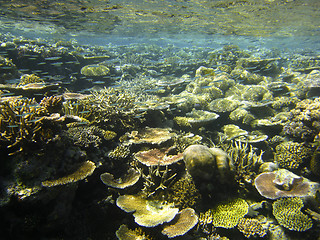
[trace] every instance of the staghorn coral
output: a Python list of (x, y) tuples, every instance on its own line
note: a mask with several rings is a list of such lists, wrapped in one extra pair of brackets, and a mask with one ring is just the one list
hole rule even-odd
[(318, 97), (313, 100), (307, 99), (300, 101), (296, 104), (295, 108), (290, 111), (290, 115), (284, 125), (282, 133), (287, 136), (289, 136), (301, 141), (312, 141), (317, 134), (319, 133), (320, 129), (320, 98)]
[(10, 98), (0, 102), (0, 138), (1, 142), (6, 143), (8, 149), (10, 149), (10, 154), (14, 154), (22, 151), (23, 147), (28, 143), (35, 143), (44, 141), (51, 136), (43, 126), (42, 121), (47, 114), (46, 109), (38, 104), (35, 99), (21, 98)]
[(168, 236), (168, 238), (173, 238), (179, 236), (181, 236), (185, 234), (195, 226), (198, 222), (198, 217), (194, 209), (190, 208), (186, 208), (182, 210), (181, 210), (170, 223), (164, 225), (162, 232), (162, 234)]
[(144, 120), (140, 117), (138, 117), (143, 115), (143, 113), (139, 112), (138, 107), (136, 103), (139, 98), (135, 95), (126, 91), (113, 88), (105, 88), (98, 91), (92, 91), (91, 94), (84, 98), (75, 100), (71, 100), (63, 104), (65, 113), (82, 117), (88, 120), (92, 123), (100, 125), (106, 125), (110, 128), (117, 130), (117, 132), (135, 128)]
[(215, 227), (230, 228), (234, 228), (238, 224), (240, 219), (244, 217), (248, 212), (249, 210), (249, 206), (245, 200), (239, 198), (227, 202), (227, 203), (217, 205), (215, 208), (211, 209), (204, 213), (200, 213), (199, 220), (200, 225), (204, 225), (211, 224)]
[(62, 177), (58, 179), (53, 180), (49, 180), (42, 182), (42, 186), (47, 187), (51, 187), (68, 184), (77, 182), (82, 180), (91, 175), (94, 171), (96, 167), (96, 166), (93, 162), (89, 161), (85, 161), (87, 162), (82, 163), (80, 167), (74, 172), (66, 176)]
[(260, 223), (259, 220), (251, 218), (243, 218), (241, 219), (240, 219), (238, 224), (237, 227), (239, 231), (243, 233), (246, 238), (248, 238), (258, 236), (262, 238), (263, 237), (267, 234), (267, 229), (264, 229)]
[(135, 160), (133, 163), (141, 174), (144, 180), (143, 185), (144, 185), (143, 194), (146, 194), (149, 198), (149, 196), (154, 195), (160, 190), (166, 189), (174, 181), (180, 171), (177, 169), (182, 167), (178, 162), (182, 160), (182, 156), (181, 152), (176, 155), (168, 155), (168, 154), (172, 148), (153, 149), (139, 152), (134, 155)]
[(169, 222), (175, 217), (179, 210), (178, 208), (174, 208), (172, 204), (166, 204), (163, 202), (149, 200), (145, 199), (140, 196), (130, 195), (123, 195), (118, 197), (116, 202), (117, 206), (126, 212), (134, 212), (133, 215), (135, 219), (135, 222), (141, 226), (152, 227), (156, 226), (165, 222)]
[(302, 200), (297, 197), (293, 197), (295, 198), (283, 198), (279, 199), (273, 203), (273, 214), (274, 216), (277, 220), (280, 225), (290, 230), (297, 231), (305, 231), (309, 229), (313, 226), (312, 220), (305, 214), (300, 210), (302, 209), (304, 205)]
[(276, 146), (275, 151), (275, 159), (279, 166), (283, 168), (292, 169), (298, 169), (301, 165), (305, 164), (308, 159), (309, 158), (310, 158), (312, 153), (310, 148), (303, 143), (289, 141), (287, 142), (283, 142)]
[(252, 187), (252, 183), (253, 183), (257, 173), (256, 173), (260, 166), (263, 162), (262, 157), (263, 151), (260, 151), (260, 154), (257, 154), (252, 145), (246, 143), (242, 143), (238, 141), (232, 141), (232, 142), (225, 144), (221, 146), (228, 154), (234, 162), (234, 178), (240, 188), (248, 190), (248, 188)]
[(62, 111), (62, 104), (63, 98), (60, 96), (51, 96), (49, 97), (45, 97), (41, 100), (40, 105), (41, 106), (45, 107), (46, 110), (50, 113), (58, 113)]

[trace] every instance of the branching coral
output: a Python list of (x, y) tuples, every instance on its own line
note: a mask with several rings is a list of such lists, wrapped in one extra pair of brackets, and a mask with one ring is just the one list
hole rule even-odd
[(182, 208), (193, 207), (200, 201), (201, 197), (201, 196), (198, 189), (197, 189), (195, 184), (190, 176), (185, 176), (176, 182), (169, 188), (168, 189), (168, 195), (167, 197), (169, 202), (174, 202), (175, 206)]
[(105, 130), (95, 126), (79, 126), (77, 127), (71, 127), (67, 130), (67, 134), (70, 139), (73, 139), (74, 143), (79, 146), (88, 148), (89, 147), (97, 147), (104, 141), (110, 140), (114, 138), (116, 135), (116, 133), (112, 131)]
[[(42, 122), (43, 116), (47, 115), (46, 109), (38, 104), (34, 99), (26, 99), (14, 98), (10, 101), (4, 101), (0, 102), (0, 140), (7, 143), (9, 149), (15, 149), (11, 154), (14, 154), (16, 150), (18, 151), (22, 151), (23, 146), (25, 143), (36, 142), (42, 139), (46, 138), (45, 132), (42, 131)], [(17, 145), (18, 149), (16, 149)]]
[(245, 189), (250, 188), (256, 176), (258, 170), (260, 166), (263, 162), (262, 158), (263, 150), (258, 155), (252, 146), (246, 143), (242, 143), (238, 141), (234, 141), (229, 143), (222, 145), (222, 147), (229, 155), (233, 159), (234, 163), (234, 177), (240, 188)]

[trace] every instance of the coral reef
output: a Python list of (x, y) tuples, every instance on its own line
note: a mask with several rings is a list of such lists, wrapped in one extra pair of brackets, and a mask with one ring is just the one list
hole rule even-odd
[(151, 238), (150, 238), (143, 233), (139, 233), (141, 232), (137, 230), (130, 230), (127, 226), (123, 224), (119, 228), (116, 232), (116, 236), (118, 239), (119, 240), (151, 240)]
[(19, 97), (8, 100), (0, 102), (0, 118), (1, 124), (0, 129), (1, 133), (0, 140), (4, 143), (6, 143), (8, 149), (10, 149), (10, 154), (14, 154), (22, 151), (24, 146), (25, 146), (29, 143), (39, 143), (43, 142), (50, 137), (50, 133), (44, 128), (42, 123), (43, 117), (47, 115), (46, 109), (38, 104), (34, 99), (24, 99)]
[(296, 197), (292, 198), (283, 198), (279, 199), (273, 203), (273, 214), (274, 216), (277, 220), (280, 225), (290, 230), (297, 231), (306, 231), (311, 228), (312, 228), (313, 224), (311, 219), (305, 214), (300, 209), (304, 207), (303, 201), (300, 198)]
[(126, 142), (131, 143), (138, 144), (147, 143), (152, 144), (159, 145), (170, 140), (177, 135), (168, 128), (151, 128), (147, 127), (138, 131), (132, 131), (129, 135), (128, 133), (129, 140)]
[(107, 141), (112, 139), (116, 137), (117, 134), (115, 132), (101, 129), (101, 128), (94, 126), (78, 126), (74, 127), (70, 127), (66, 132), (67, 136), (75, 142), (73, 143), (79, 146), (87, 148), (92, 147), (96, 147), (100, 146), (103, 141)]
[(45, 97), (41, 100), (40, 105), (41, 106), (43, 106), (50, 114), (53, 113), (58, 113), (62, 111), (62, 106), (63, 98), (60, 96), (51, 96), (49, 97)]
[(184, 117), (180, 117), (178, 116), (174, 118), (174, 120), (177, 124), (180, 127), (197, 128), (202, 127), (206, 125), (211, 123), (219, 117), (219, 115), (215, 113), (207, 111), (193, 109), (190, 113), (186, 113), (186, 116)]
[(198, 217), (194, 209), (190, 208), (186, 208), (182, 210), (181, 210), (170, 223), (164, 225), (162, 232), (162, 234), (168, 236), (168, 238), (173, 238), (175, 237), (184, 235), (195, 226), (198, 222)]
[(20, 77), (20, 81), (18, 85), (18, 87), (21, 86), (26, 85), (32, 83), (44, 83), (44, 81), (39, 77), (34, 74), (25, 74)]
[(121, 144), (116, 147), (116, 148), (109, 152), (108, 157), (112, 158), (113, 159), (123, 159), (127, 158), (130, 154), (130, 146), (123, 144)]
[(252, 185), (257, 174), (257, 171), (263, 162), (262, 157), (264, 151), (260, 151), (260, 154), (257, 154), (253, 147), (247, 143), (242, 143), (238, 141), (232, 141), (232, 142), (225, 144), (221, 146), (228, 154), (234, 163), (234, 178), (237, 183), (241, 189), (246, 189), (247, 191), (251, 190)]

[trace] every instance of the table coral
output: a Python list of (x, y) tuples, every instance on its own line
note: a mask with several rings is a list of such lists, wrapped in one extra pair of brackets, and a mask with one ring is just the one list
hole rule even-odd
[(58, 179), (53, 180), (49, 180), (42, 182), (42, 186), (47, 187), (52, 187), (60, 185), (63, 185), (71, 183), (77, 182), (84, 179), (89, 176), (93, 173), (96, 167), (96, 166), (93, 162), (89, 161), (85, 161), (87, 162), (82, 163), (80, 167), (74, 172), (68, 175)]
[(135, 222), (141, 226), (152, 227), (156, 226), (165, 222), (169, 222), (175, 217), (179, 210), (178, 208), (174, 208), (172, 204), (166, 204), (163, 202), (148, 200), (143, 198), (139, 196), (129, 195), (123, 195), (117, 198), (116, 203), (118, 207), (127, 212), (134, 212), (133, 215), (135, 218)]
[(304, 205), (302, 200), (297, 197), (293, 197), (295, 198), (283, 198), (279, 199), (273, 203), (273, 214), (274, 216), (277, 220), (280, 225), (290, 230), (297, 231), (305, 231), (309, 229), (313, 226), (312, 220), (305, 214), (300, 210), (302, 209)]
[(111, 173), (107, 173), (107, 172), (100, 175), (100, 178), (102, 182), (108, 186), (120, 189), (123, 189), (132, 186), (136, 183), (137, 183), (140, 178), (140, 173), (136, 170), (132, 168), (131, 167), (128, 171), (122, 178), (114, 179), (114, 177)]
[(262, 196), (271, 199), (276, 199), (282, 197), (305, 197), (314, 194), (314, 191), (320, 186), (316, 183), (314, 183), (305, 178), (299, 176), (285, 169), (280, 169), (273, 172), (265, 172), (258, 175), (255, 179), (254, 183), (257, 190)]
[(181, 236), (185, 234), (195, 226), (198, 222), (198, 217), (194, 209), (190, 208), (186, 208), (186, 209), (181, 210), (175, 217), (172, 222), (169, 223), (165, 225), (161, 233), (165, 235), (169, 238), (173, 238), (179, 236)]

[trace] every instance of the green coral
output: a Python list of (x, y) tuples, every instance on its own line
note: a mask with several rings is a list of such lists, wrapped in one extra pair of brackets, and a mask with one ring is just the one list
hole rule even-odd
[(293, 197), (295, 198), (283, 198), (279, 199), (273, 203), (273, 214), (274, 216), (277, 220), (280, 225), (290, 230), (297, 231), (305, 231), (311, 228), (313, 225), (312, 221), (308, 216), (301, 212), (301, 207), (302, 209), (304, 205), (302, 200), (297, 197)]
[(290, 142), (283, 142), (276, 146), (275, 153), (275, 158), (277, 162), (281, 168), (293, 169), (297, 169), (309, 158), (311, 154), (311, 150), (305, 144), (296, 142), (288, 141)]

